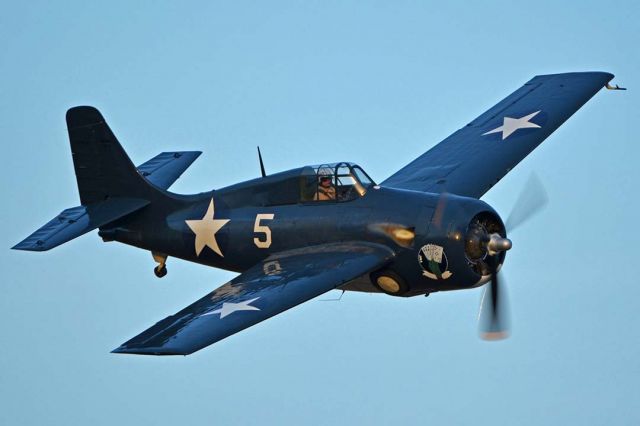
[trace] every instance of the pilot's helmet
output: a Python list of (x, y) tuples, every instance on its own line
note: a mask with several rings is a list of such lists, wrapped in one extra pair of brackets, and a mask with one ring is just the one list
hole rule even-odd
[(331, 181), (333, 173), (331, 169), (327, 167), (319, 168), (317, 173), (319, 182), (322, 182)]

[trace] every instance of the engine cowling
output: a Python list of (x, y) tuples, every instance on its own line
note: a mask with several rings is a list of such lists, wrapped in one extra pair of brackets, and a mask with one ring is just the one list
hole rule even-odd
[(426, 232), (416, 236), (415, 248), (418, 252), (418, 260), (422, 270), (421, 274), (433, 291), (450, 290), (479, 286), (488, 281), (490, 276), (489, 256), (493, 256), (501, 266), (505, 257), (505, 251), (510, 248), (510, 242), (506, 237), (505, 225), (499, 215), (486, 203), (476, 199), (448, 194), (437, 195), (438, 199)]

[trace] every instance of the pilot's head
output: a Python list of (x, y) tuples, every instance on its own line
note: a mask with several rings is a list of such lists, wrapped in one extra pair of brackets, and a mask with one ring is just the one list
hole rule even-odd
[(320, 184), (324, 187), (329, 187), (331, 184), (331, 177), (329, 176), (321, 176), (320, 179)]

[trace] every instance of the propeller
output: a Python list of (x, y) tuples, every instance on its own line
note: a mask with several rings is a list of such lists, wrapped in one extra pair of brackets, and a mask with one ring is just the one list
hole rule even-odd
[[(482, 239), (486, 249), (486, 255), (485, 259), (491, 277), (489, 285), (485, 287), (480, 304), (479, 320), (480, 336), (486, 340), (501, 340), (509, 336), (508, 317), (508, 304), (504, 287), (499, 269), (500, 256), (502, 252), (509, 250), (512, 246), (511, 240), (502, 237), (496, 233), (489, 235), (485, 234)], [(509, 231), (513, 231), (539, 212), (549, 202), (545, 189), (537, 176), (532, 174), (520, 193), (514, 206), (506, 221), (505, 226)]]
[(497, 256), (488, 256), (488, 263), (490, 268), (491, 278), (489, 285), (486, 286), (481, 299), (479, 317), (480, 337), (485, 340), (501, 340), (507, 338), (509, 334), (508, 305), (505, 290), (499, 283), (502, 281), (501, 276), (497, 270), (498, 266)]
[(509, 215), (505, 224), (507, 230), (512, 232), (538, 213), (545, 207), (548, 202), (548, 197), (545, 189), (536, 174), (532, 173), (519, 195), (517, 200)]

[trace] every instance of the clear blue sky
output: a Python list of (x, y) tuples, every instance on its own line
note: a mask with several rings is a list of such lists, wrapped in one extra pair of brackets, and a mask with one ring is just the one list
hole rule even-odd
[[(638, 280), (638, 137), (640, 78), (640, 14), (637, 2), (376, 2), (102, 2), (28, 2), (5, 3), (0, 18), (0, 133), (3, 149), (0, 235), (3, 247), (0, 307), (0, 425), (241, 424), (636, 424), (640, 423), (640, 284)], [(513, 338), (500, 343), (479, 341), (475, 320), (481, 290), (444, 293), (407, 299), (365, 294), (346, 294), (340, 303), (311, 301), (188, 357), (161, 358), (114, 355), (109, 350), (231, 278), (235, 274), (170, 259), (168, 277), (156, 280), (150, 253), (114, 243), (103, 244), (95, 232), (44, 254), (10, 251), (10, 247), (64, 209), (79, 204), (64, 118), (67, 108), (85, 103), (99, 107), (136, 164), (166, 150), (197, 149), (206, 152), (172, 189), (178, 192), (200, 192), (258, 176), (255, 146), (261, 145), (269, 173), (312, 163), (346, 160), (358, 162), (379, 182), (537, 74), (588, 70), (611, 71), (628, 92), (601, 92), (483, 198), (506, 217), (528, 175), (535, 170), (549, 190), (550, 203), (545, 211), (513, 234), (514, 246), (504, 267), (512, 309)]]

